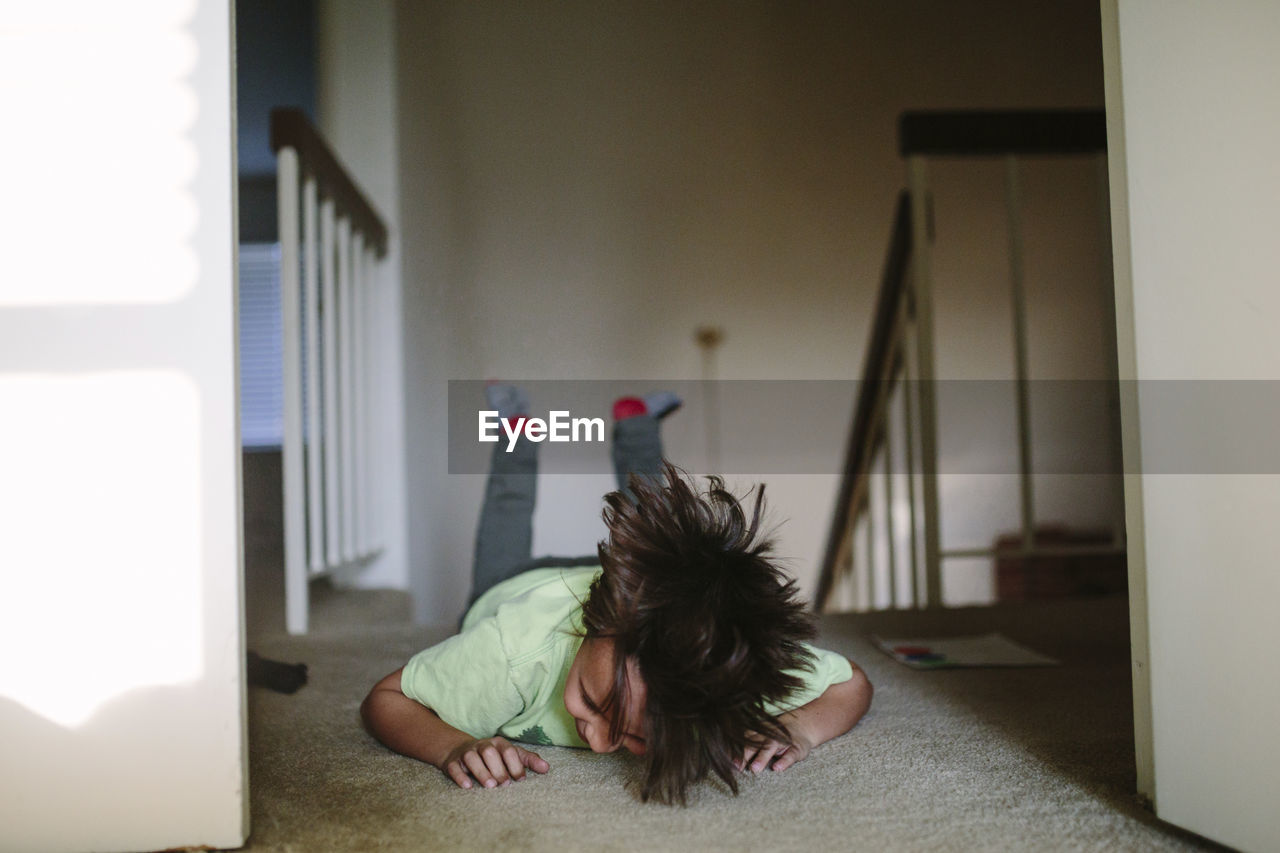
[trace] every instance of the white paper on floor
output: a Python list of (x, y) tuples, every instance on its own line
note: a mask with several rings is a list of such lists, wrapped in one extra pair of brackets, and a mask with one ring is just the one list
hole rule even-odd
[(1059, 661), (1018, 644), (997, 632), (980, 636), (928, 638), (886, 639), (874, 636), (870, 639), (884, 652), (907, 666), (918, 669), (966, 667), (1017, 667), (1057, 665)]

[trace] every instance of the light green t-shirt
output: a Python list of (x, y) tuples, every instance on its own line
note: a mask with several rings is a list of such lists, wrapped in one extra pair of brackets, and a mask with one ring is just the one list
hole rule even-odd
[[(534, 569), (491, 587), (468, 611), (459, 634), (414, 656), (404, 668), (401, 683), (404, 694), (435, 711), (443, 721), (479, 739), (497, 734), (527, 743), (586, 748), (577, 733), (574, 720), (563, 705), (563, 693), (568, 672), (580, 646), (581, 607), (599, 567)], [(809, 647), (815, 654), (814, 671), (796, 671), (806, 684), (782, 706), (768, 708), (775, 715), (810, 702), (832, 685), (852, 677), (850, 662), (836, 653)]]

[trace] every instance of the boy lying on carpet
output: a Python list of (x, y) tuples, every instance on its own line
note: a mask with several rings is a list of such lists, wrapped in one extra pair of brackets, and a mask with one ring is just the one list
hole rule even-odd
[[(684, 804), (689, 786), (714, 772), (736, 795), (735, 771), (784, 770), (807, 756), (812, 748), (851, 729), (869, 708), (873, 689), (862, 671), (847, 659), (804, 643), (814, 632), (795, 587), (769, 559), (771, 544), (761, 534), (762, 486), (749, 513), (715, 476), (703, 493), (662, 457), (658, 423), (680, 403), (671, 393), (660, 393), (616, 402), (613, 455), (621, 489), (606, 496), (604, 516), (610, 535), (592, 558), (530, 560), (538, 443), (520, 438), (512, 450), (496, 444), (477, 537), (472, 602), (457, 635), (420, 653), (374, 686), (360, 709), (367, 729), (387, 747), (438, 767), (462, 788), (502, 786), (550, 769), (547, 762), (523, 744), (583, 747), (602, 753), (623, 748), (645, 759), (641, 799)], [(489, 402), (517, 433), (529, 408), (523, 394), (513, 386), (490, 385)]]

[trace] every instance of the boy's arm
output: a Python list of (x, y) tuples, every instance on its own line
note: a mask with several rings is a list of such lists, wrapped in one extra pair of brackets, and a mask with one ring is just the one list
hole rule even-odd
[(539, 756), (498, 736), (478, 739), (446, 723), (432, 710), (405, 695), (401, 688), (402, 670), (397, 670), (384, 678), (373, 687), (361, 706), (361, 716), (369, 732), (385, 745), (397, 752), (433, 765), (446, 773), (462, 788), (471, 788), (472, 777), (484, 787), (492, 787), (523, 779), (527, 768), (545, 774), (550, 766)]
[(807, 757), (812, 748), (847, 732), (864, 716), (871, 704), (873, 689), (865, 673), (851, 661), (852, 677), (845, 681), (831, 685), (816, 699), (792, 711), (782, 714), (778, 719), (785, 726), (793, 741), (790, 745), (769, 741), (747, 750), (741, 766), (759, 772), (772, 763), (772, 770), (781, 771)]

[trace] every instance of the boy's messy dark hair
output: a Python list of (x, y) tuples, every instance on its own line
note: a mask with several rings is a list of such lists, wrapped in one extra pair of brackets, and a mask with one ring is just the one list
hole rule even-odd
[(782, 703), (803, 681), (786, 670), (812, 669), (812, 655), (801, 642), (815, 633), (795, 586), (770, 559), (773, 542), (760, 531), (764, 508), (763, 485), (758, 487), (749, 517), (720, 477), (709, 477), (709, 487), (701, 493), (682, 470), (664, 462), (661, 480), (631, 476), (629, 491), (609, 493), (603, 515), (611, 535), (597, 547), (603, 570), (592, 586), (582, 611), (585, 636), (613, 638), (615, 647), (613, 687), (602, 705), (612, 721), (610, 736), (616, 742), (627, 724), (615, 710), (627, 707), (627, 660), (634, 660), (647, 691), (643, 727), (646, 744), (640, 799), (685, 804), (688, 787), (713, 772), (737, 795), (734, 761), (742, 758), (749, 740), (768, 738), (790, 744), (790, 734), (765, 710), (766, 703)]

